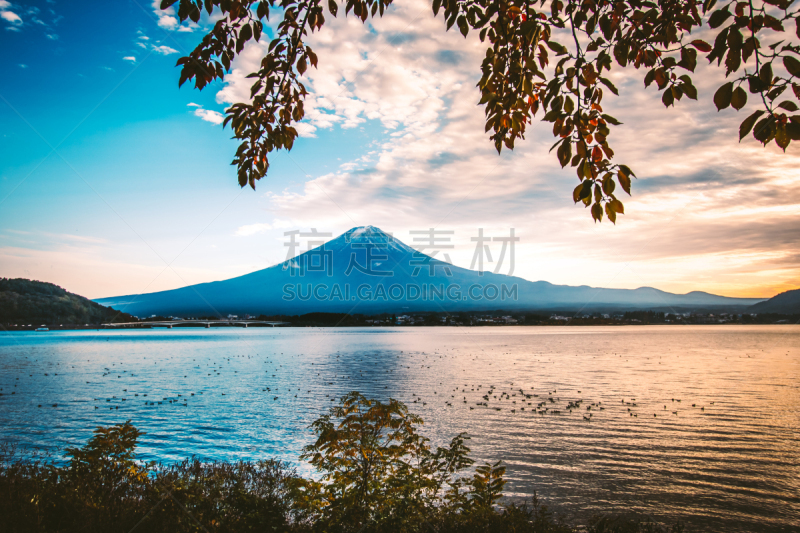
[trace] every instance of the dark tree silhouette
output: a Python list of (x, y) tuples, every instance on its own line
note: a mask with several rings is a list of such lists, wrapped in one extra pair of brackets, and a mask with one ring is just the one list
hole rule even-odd
[(128, 322), (137, 320), (132, 316), (101, 305), (78, 295), (69, 292), (54, 284), (20, 278), (12, 279), (0, 277), (0, 323), (19, 322), (53, 324), (57, 323), (68, 324), (95, 324), (105, 322)]

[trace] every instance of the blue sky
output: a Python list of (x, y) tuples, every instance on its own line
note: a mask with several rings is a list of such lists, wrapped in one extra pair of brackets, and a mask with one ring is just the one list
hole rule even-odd
[(751, 141), (735, 142), (739, 115), (712, 110), (714, 71), (699, 85), (701, 101), (664, 111), (655, 92), (642, 89), (638, 73), (614, 73), (623, 94), (609, 109), (626, 124), (615, 132), (617, 157), (640, 175), (618, 225), (592, 223), (588, 213), (572, 204), (573, 172), (560, 170), (548, 150), (552, 140), (547, 126), (539, 123), (513, 153), (497, 156), (483, 131), (476, 84), (483, 47), (477, 40), (446, 32), (422, 0), (399, 1), (385, 18), (365, 27), (355, 20), (336, 19), (309, 40), (320, 58), (320, 69), (308, 72), (309, 101), (300, 139), (290, 154), (274, 154), (269, 174), (254, 191), (239, 189), (230, 160), (237, 146), (217, 122), (227, 104), (247, 98), (249, 73), (264, 52), (260, 45), (249, 45), (226, 80), (199, 92), (187, 86), (178, 90), (175, 60), (195, 46), (210, 22), (182, 27), (150, 2), (0, 2), (0, 44), (3, 48), (0, 85), (0, 275), (46, 280), (88, 297), (155, 291), (244, 274), (286, 259), (284, 231), (314, 227), (336, 235), (356, 225), (376, 225), (411, 244), (410, 231), (432, 227), (454, 230), (453, 262), (469, 267), (477, 228), (499, 236), (514, 228), (520, 238), (515, 275), (558, 283), (631, 288), (648, 285), (676, 292), (699, 290), (738, 296), (767, 296), (798, 286), (800, 218), (799, 157), (794, 144), (785, 156)]

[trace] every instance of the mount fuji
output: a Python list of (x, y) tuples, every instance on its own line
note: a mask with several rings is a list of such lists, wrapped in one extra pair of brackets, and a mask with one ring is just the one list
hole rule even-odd
[(683, 308), (743, 308), (765, 300), (754, 298), (732, 298), (696, 291), (685, 294), (675, 294), (648, 287), (631, 290), (556, 285), (543, 281), (532, 282), (519, 277), (469, 270), (439, 260), (414, 249), (376, 227), (365, 226), (351, 229), (338, 237), (284, 262), (240, 277), (147, 294), (101, 298), (93, 301), (138, 316), (223, 316), (229, 314), (297, 315), (313, 312), (377, 314), (382, 312), (403, 313), (419, 311), (547, 310)]

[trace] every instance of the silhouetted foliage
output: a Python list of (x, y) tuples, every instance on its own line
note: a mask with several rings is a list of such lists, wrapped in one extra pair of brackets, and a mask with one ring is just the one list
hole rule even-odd
[(290, 526), (292, 511), (289, 481), (295, 475), (285, 464), (275, 461), (224, 463), (205, 463), (194, 458), (170, 465), (143, 464), (134, 460), (134, 450), (139, 431), (128, 422), (107, 428), (99, 428), (84, 448), (67, 450), (71, 460), (65, 467), (44, 460), (15, 460), (9, 449), (3, 450), (0, 474), (0, 514), (3, 518), (3, 530), (12, 532), (81, 531), (92, 533), (114, 531), (182, 532), (211, 531), (305, 531), (300, 523)]
[[(480, 40), (488, 43), (478, 86), (486, 117), (485, 130), (499, 153), (504, 145), (511, 150), (540, 110), (543, 121), (551, 123), (557, 157), (562, 167), (573, 166), (581, 183), (573, 192), (573, 200), (587, 205), (595, 222), (625, 213), (623, 204), (615, 197), (616, 183), (629, 195), (634, 174), (626, 165), (613, 163), (614, 152), (609, 143), (611, 128), (621, 123), (603, 111), (605, 93), (619, 94), (607, 76), (613, 65), (643, 69), (646, 88), (655, 83), (667, 108), (684, 98), (699, 98), (692, 80), (700, 51), (711, 64), (721, 65), (724, 59), (726, 76), (735, 76), (716, 90), (713, 100), (718, 109), (744, 109), (750, 92), (759, 107), (740, 124), (739, 140), (750, 134), (765, 145), (774, 140), (784, 151), (791, 141), (800, 139), (800, 115), (796, 114), (800, 97), (800, 12), (791, 0), (765, 0), (737, 1), (697, 0), (662, 2), (640, 0), (432, 0), (433, 15), (443, 14), (448, 31), (454, 25), (466, 37), (471, 30), (478, 31)], [(303, 38), (325, 24), (325, 8), (335, 18), (340, 7), (363, 21), (384, 13), (393, 0), (161, 0), (161, 9), (177, 4), (180, 21), (199, 21), (203, 9), (217, 18), (214, 27), (188, 56), (180, 58), (180, 85), (192, 79), (198, 90), (229, 72), (233, 60), (250, 40), (260, 41), (271, 12), (277, 8), (280, 18), (258, 71), (248, 75), (254, 79), (250, 101), (232, 104), (224, 121), (241, 142), (234, 159), (241, 187), (252, 186), (268, 172), (270, 151), (291, 148), (298, 134), (293, 125), (303, 119), (306, 89), (300, 77), (319, 60)], [(712, 44), (691, 35), (702, 31), (713, 34)]]
[(0, 323), (21, 322), (52, 324), (58, 323), (69, 324), (94, 324), (106, 322), (127, 322), (137, 320), (132, 316), (101, 305), (78, 295), (70, 293), (55, 284), (19, 278), (14, 279), (0, 278)]
[[(549, 511), (534, 494), (529, 505), (500, 505), (505, 469), (499, 462), (472, 468), (466, 434), (456, 435), (447, 447), (431, 448), (428, 439), (416, 432), (423, 421), (398, 401), (379, 402), (355, 392), (345, 395), (339, 404), (310, 426), (318, 437), (302, 454), (319, 475), (314, 478), (304, 478), (286, 464), (278, 461), (202, 462), (194, 458), (171, 465), (145, 464), (135, 459), (135, 445), (141, 433), (129, 422), (97, 430), (84, 447), (67, 449), (68, 462), (61, 464), (43, 457), (18, 458), (9, 447), (0, 449), (0, 514), (4, 531), (11, 533), (79, 531), (89, 533), (116, 531), (182, 532), (373, 533), (567, 533), (573, 530)], [(682, 528), (664, 528), (651, 520), (599, 516), (589, 525), (591, 533), (680, 533)]]
[(498, 464), (479, 466), (471, 477), (464, 476), (464, 471), (473, 464), (466, 442), (468, 438), (464, 433), (454, 437), (447, 448), (438, 447), (435, 451), (430, 448), (428, 439), (417, 433), (422, 420), (409, 412), (402, 402), (391, 400), (387, 403), (367, 399), (356, 391), (343, 397), (340, 405), (313, 423), (312, 428), (318, 437), (315, 443), (306, 447), (302, 457), (323, 474), (321, 482), (307, 482), (308, 508), (315, 514), (325, 530), (399, 531), (414, 531), (421, 522), (434, 520), (439, 511), (445, 509), (462, 514), (488, 510), (501, 497), (505, 468)]

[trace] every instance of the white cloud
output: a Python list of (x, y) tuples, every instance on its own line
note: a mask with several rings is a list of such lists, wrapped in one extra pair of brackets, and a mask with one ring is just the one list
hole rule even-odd
[[(15, 13), (11, 11), (7, 10), (2, 10), (0, 13), (0, 18), (1, 18), (14, 26), (18, 26), (22, 24), (22, 19)], [(1, 7), (5, 6), (0, 6)]]
[(160, 28), (173, 29), (178, 25), (178, 21), (174, 7), (171, 6), (165, 10), (160, 10), (160, 0), (153, 0), (152, 5), (154, 12), (158, 18), (157, 23)]
[[(593, 223), (586, 209), (571, 202), (571, 190), (577, 183), (573, 170), (562, 170), (548, 150), (553, 141), (549, 125), (535, 120), (515, 151), (497, 155), (483, 130), (484, 117), (476, 85), (486, 48), (472, 34), (467, 40), (454, 31), (445, 33), (443, 20), (431, 18), (429, 4), (422, 0), (407, 0), (393, 5), (386, 17), (366, 26), (352, 19), (329, 19), (324, 30), (307, 39), (320, 59), (319, 69), (310, 68), (304, 81), (310, 92), (296, 150), (312, 153), (318, 140), (306, 138), (335, 130), (334, 149), (349, 143), (364, 143), (359, 127), (373, 139), (358, 152), (348, 147), (326, 161), (332, 170), (316, 173), (300, 187), (274, 191), (252, 201), (275, 217), (271, 223), (226, 227), (224, 234), (242, 236), (314, 227), (337, 234), (356, 225), (375, 224), (410, 243), (409, 231), (433, 227), (456, 230), (451, 258), (459, 266), (469, 266), (475, 246), (469, 239), (483, 226), (487, 235), (500, 236), (513, 226), (522, 239), (517, 250), (516, 275), (560, 283), (633, 288), (644, 284), (680, 292), (698, 289), (727, 294), (760, 295), (795, 287), (800, 269), (800, 160), (794, 147), (785, 156), (750, 139), (737, 143), (736, 128), (749, 111), (716, 113), (711, 102), (712, 84), (700, 82), (705, 73), (696, 76), (701, 102), (680, 102), (677, 109), (664, 110), (655, 91), (642, 89), (642, 72), (613, 70), (610, 76), (623, 94), (618, 98), (608, 95), (602, 105), (625, 124), (614, 129), (611, 140), (619, 162), (628, 163), (641, 177), (634, 182), (634, 197), (620, 194), (627, 210), (616, 225)], [(220, 104), (248, 99), (252, 80), (244, 77), (258, 67), (265, 45), (250, 43), (235, 63), (216, 99)], [(217, 125), (224, 115), (193, 102), (187, 105), (194, 115)], [(259, 252), (262, 264), (270, 253), (282, 261), (285, 251), (280, 243)], [(205, 271), (196, 281), (206, 281), (232, 275)], [(266, 179), (259, 184), (259, 191), (268, 190), (277, 181)]]
[[(656, 91), (642, 89), (642, 72), (614, 70), (611, 77), (624, 94), (604, 100), (605, 111), (626, 123), (614, 129), (611, 141), (619, 162), (628, 164), (642, 178), (634, 182), (633, 198), (620, 194), (628, 215), (620, 216), (617, 225), (593, 223), (586, 209), (571, 202), (571, 191), (577, 182), (571, 169), (562, 170), (548, 150), (553, 141), (549, 126), (536, 120), (515, 150), (498, 157), (484, 131), (484, 115), (476, 85), (486, 48), (472, 35), (466, 40), (455, 31), (444, 33), (442, 19), (433, 19), (424, 0), (412, 0), (391, 6), (389, 15), (366, 28), (353, 19), (330, 19), (323, 30), (307, 39), (319, 57), (319, 68), (306, 72), (306, 120), (297, 127), (303, 137), (321, 134), (319, 130), (381, 124), (389, 141), (379, 141), (335, 171), (309, 180), (301, 190), (268, 193), (271, 211), (296, 227), (319, 227), (335, 233), (356, 225), (373, 224), (398, 233), (433, 227), (456, 230), (466, 242), (451, 254), (455, 263), (468, 267), (473, 250), (469, 240), (479, 226), (500, 235), (513, 226), (523, 238), (515, 272), (529, 279), (545, 279), (558, 283), (627, 287), (650, 285), (675, 291), (706, 290), (754, 295), (790, 288), (800, 269), (800, 238), (787, 237), (788, 228), (800, 229), (800, 187), (797, 181), (798, 153), (779, 154), (774, 147), (764, 149), (751, 139), (737, 143), (736, 129), (743, 115), (716, 113), (710, 100), (714, 86), (725, 73), (700, 71), (696, 79), (701, 102), (680, 102), (677, 109), (664, 109)], [(221, 104), (248, 100), (252, 81), (244, 76), (257, 69), (265, 45), (253, 43), (238, 57), (217, 98)], [(774, 276), (768, 281), (758, 273), (766, 271)]]
[(6, 9), (10, 7), (12, 5), (6, 0), (0, 0), (0, 9)]
[(153, 46), (152, 50), (157, 53), (164, 55), (167, 55), (179, 52), (175, 49), (165, 45), (161, 45), (159, 46)]
[(187, 107), (195, 108), (193, 114), (203, 120), (210, 122), (214, 124), (221, 124), (224, 119), (224, 115), (216, 111), (204, 109), (201, 105), (190, 101), (187, 105)]
[(273, 222), (273, 227), (276, 229), (289, 229), (293, 227), (293, 223), (287, 220), (279, 219), (274, 219)]
[(19, 67), (23, 69), (27, 69), (29, 67), (25, 64), (19, 64)]
[(204, 109), (201, 107), (195, 108), (194, 114), (199, 117), (203, 120), (215, 124), (220, 124), (224, 121), (224, 116), (220, 113), (216, 111)]
[(126, 56), (122, 58), (125, 61), (131, 61), (129, 62), (134, 63), (136, 62), (136, 58), (132, 56)]
[(60, 37), (56, 34), (46, 34), (46, 38), (50, 40), (58, 40), (59, 38)]
[(238, 228), (235, 233), (236, 236), (251, 236), (257, 234), (263, 233), (267, 231), (272, 229), (272, 225), (265, 223), (256, 223), (258, 224), (245, 225)]

